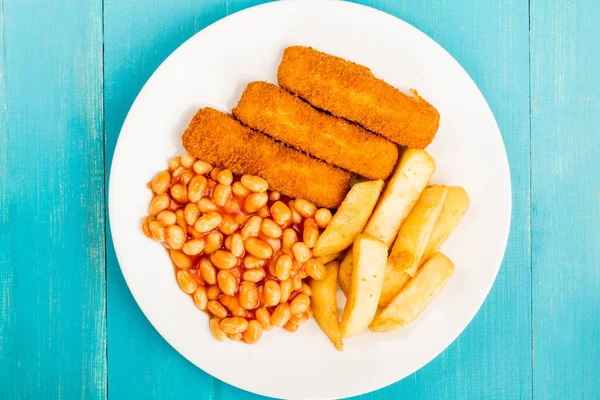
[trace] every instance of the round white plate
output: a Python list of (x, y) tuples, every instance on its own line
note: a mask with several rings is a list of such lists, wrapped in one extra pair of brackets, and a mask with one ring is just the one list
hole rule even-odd
[[(157, 330), (177, 351), (206, 372), (228, 383), (251, 392), (279, 398), (340, 398), (368, 392), (393, 383), (416, 371), (438, 355), (460, 334), (480, 308), (494, 281), (502, 260), (509, 232), (511, 201), (509, 168), (500, 132), (487, 103), (469, 76), (453, 58), (430, 38), (405, 22), (382, 12), (352, 3), (337, 1), (287, 1), (261, 5), (232, 15), (208, 27), (188, 40), (161, 65), (144, 87), (132, 107), (122, 129), (113, 160), (109, 192), (109, 214), (115, 248), (124, 277), (139, 306)], [(251, 346), (233, 342), (218, 343), (212, 338), (206, 317), (177, 286), (168, 256), (161, 246), (145, 237), (140, 230), (141, 219), (146, 215), (151, 195), (145, 184), (159, 171), (165, 169), (169, 158), (182, 153), (181, 136), (191, 118), (200, 107), (209, 106), (229, 112), (236, 104), (245, 85), (250, 81), (264, 80), (276, 83), (276, 71), (284, 48), (294, 44), (308, 45), (370, 67), (376, 76), (405, 91), (413, 87), (441, 113), (440, 131), (428, 150), (437, 161), (436, 183), (464, 186), (471, 198), (471, 208), (442, 250), (455, 264), (457, 271), (440, 294), (414, 323), (396, 332), (385, 334), (365, 332), (345, 341), (344, 352), (337, 352), (312, 320), (293, 334), (281, 329), (265, 333), (259, 343)]]

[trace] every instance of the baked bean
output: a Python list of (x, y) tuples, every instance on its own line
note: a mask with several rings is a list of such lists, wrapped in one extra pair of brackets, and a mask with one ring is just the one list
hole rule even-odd
[(193, 278), (191, 274), (186, 270), (179, 270), (176, 275), (178, 283), (180, 287), (185, 293), (190, 294), (194, 293), (198, 286), (196, 282)]
[(157, 221), (151, 221), (148, 226), (148, 228), (155, 240), (160, 241), (164, 241), (165, 239), (165, 228)]
[(220, 184), (225, 185), (231, 185), (233, 181), (233, 175), (231, 170), (230, 169), (226, 169), (221, 171), (217, 175), (217, 180)]
[(260, 259), (250, 255), (246, 255), (244, 258), (243, 263), (245, 268), (250, 269), (258, 268), (262, 267), (266, 264), (266, 260)]
[(223, 318), (227, 317), (228, 313), (224, 306), (221, 304), (216, 300), (209, 300), (207, 303), (207, 308), (215, 317), (219, 318)]
[(300, 262), (303, 263), (307, 262), (312, 256), (312, 252), (308, 246), (302, 242), (298, 242), (293, 244), (292, 248), (292, 252), (294, 256), (295, 259)]
[(201, 199), (205, 192), (207, 188), (207, 179), (202, 175), (195, 175), (189, 182), (187, 188), (187, 193), (189, 201), (193, 203), (197, 203)]
[(312, 292), (310, 286), (305, 283), (304, 282), (301, 289), (300, 289), (302, 293), (306, 294), (307, 296), (311, 296)]
[(277, 260), (279, 256), (275, 255), (277, 256), (272, 257), (268, 262), (268, 272), (270, 276), (276, 276), (276, 268)]
[(264, 307), (260, 307), (262, 308), (257, 309), (255, 313), (256, 320), (259, 322), (264, 330), (271, 330), (273, 326), (272, 325), (270, 319), (270, 312)]
[(243, 256), (245, 251), (244, 244), (241, 234), (237, 233), (236, 233), (232, 235), (227, 238), (231, 238), (231, 241), (230, 250), (233, 255), (239, 258)]
[(288, 301), (291, 295), (293, 288), (293, 283), (292, 279), (287, 279), (281, 282), (280, 281), (281, 295), (281, 302), (283, 302), (284, 303)]
[(292, 289), (293, 291), (297, 291), (301, 290), (303, 283), (301, 278), (297, 275), (290, 279), (292, 279), (292, 285), (293, 283)]
[(229, 185), (224, 185), (220, 183), (213, 189), (213, 199), (214, 203), (218, 206), (223, 207), (228, 203), (231, 197), (232, 193), (231, 186)]
[[(217, 285), (216, 284), (208, 287), (207, 292), (207, 297), (209, 301), (212, 300), (217, 300), (221, 294), (221, 291)], [(215, 276), (215, 282), (216, 280), (216, 274)]]
[(181, 156), (181, 164), (183, 167), (188, 169), (191, 168), (196, 160), (196, 159), (193, 155), (189, 154), (184, 154), (186, 155)]
[(282, 327), (287, 324), (291, 316), (291, 309), (289, 304), (285, 303), (280, 303), (275, 309), (271, 315), (270, 320), (273, 326)]
[(194, 225), (197, 220), (200, 213), (200, 212), (196, 204), (192, 203), (188, 203), (185, 207), (183, 211), (184, 219), (185, 217), (185, 222), (189, 225)]
[(207, 179), (207, 185), (208, 189), (214, 189), (218, 183), (212, 179)]
[(246, 222), (248, 218), (247, 217), (245, 214), (237, 213), (234, 216), (235, 221), (240, 225), (244, 225)]
[(283, 231), (282, 238), (282, 248), (285, 250), (292, 250), (294, 244), (298, 243), (298, 239), (296, 231), (290, 228), (288, 228)]
[(215, 167), (211, 170), (210, 174), (210, 178), (214, 181), (217, 181), (217, 177), (218, 175), (221, 171), (222, 170), (216, 167)]
[(197, 174), (201, 175), (205, 175), (211, 171), (213, 166), (201, 160), (197, 160), (193, 165), (193, 171)]
[(179, 179), (181, 175), (185, 172), (185, 169), (181, 166), (174, 170), (172, 174), (173, 178), (178, 179)]
[(217, 279), (218, 285), (222, 292), (227, 295), (234, 295), (237, 290), (237, 282), (235, 276), (230, 272), (226, 270), (220, 270), (217, 275)]
[[(267, 236), (273, 238), (280, 238), (282, 235), (282, 229), (277, 223), (270, 219), (265, 219), (262, 221), (261, 228), (261, 232)], [(173, 216), (174, 218), (174, 213)]]
[(149, 226), (150, 222), (154, 221), (154, 217), (150, 216), (147, 216), (143, 219), (142, 224), (142, 230), (145, 236), (146, 236), (151, 239), (153, 239), (153, 237), (152, 233), (149, 228)]
[(276, 281), (272, 280), (267, 280), (263, 286), (264, 302), (267, 306), (275, 306), (279, 304), (281, 297), (281, 290), (279, 285)]
[(294, 207), (297, 212), (303, 217), (306, 218), (312, 218), (316, 212), (317, 210), (316, 206), (312, 203), (306, 200), (302, 199), (296, 199), (294, 202)]
[(193, 295), (193, 300), (197, 308), (203, 311), (206, 310), (208, 301), (206, 288), (201, 286), (196, 289), (196, 290)]
[(236, 221), (234, 217), (229, 214), (225, 214), (222, 218), (222, 220), (218, 227), (219, 231), (226, 235), (230, 235), (232, 234), (238, 229), (239, 225)]
[(293, 323), (297, 325), (301, 325), (307, 322), (309, 318), (309, 316), (308, 312), (304, 312), (306, 313), (297, 314), (293, 314), (290, 318), (289, 322)]
[(185, 213), (184, 209), (179, 209), (175, 211), (176, 218), (176, 222), (182, 229), (187, 230), (188, 225), (186, 221), (185, 220)]
[(308, 276), (316, 280), (321, 280), (325, 278), (326, 272), (326, 268), (324, 264), (319, 260), (315, 258), (312, 258), (304, 264), (304, 270)]
[(284, 325), (284, 329), (285, 329), (290, 332), (296, 332), (299, 326), (296, 324), (290, 321), (289, 321)]
[(298, 277), (299, 275), (300, 279), (304, 279), (307, 278), (308, 275), (306, 274), (305, 269), (304, 271), (303, 269), (298, 272)]
[(269, 209), (270, 208), (266, 205), (256, 211), (256, 214), (264, 218), (269, 218), (271, 215)]
[(228, 270), (236, 266), (239, 260), (231, 253), (225, 250), (218, 250), (210, 255), (210, 260), (214, 266), (222, 270)]
[(287, 225), (291, 221), (292, 217), (292, 213), (290, 209), (286, 204), (281, 201), (277, 201), (271, 206), (270, 211), (273, 219), (278, 225), (283, 226)]
[(230, 334), (234, 334), (241, 333), (246, 330), (248, 326), (248, 322), (246, 319), (237, 317), (233, 317), (229, 318), (225, 318), (221, 320), (220, 325), (221, 329), (226, 333)]
[(218, 318), (212, 318), (209, 323), (210, 328), (211, 332), (217, 341), (225, 341), (228, 337), (226, 333), (220, 328), (220, 324), (221, 320)]
[(237, 296), (227, 295), (221, 294), (219, 298), (220, 303), (224, 306), (230, 311), (233, 316), (240, 317), (246, 317), (247, 313), (245, 309), (241, 307), (239, 300)]
[(293, 298), (290, 304), (292, 314), (299, 314), (303, 313), (307, 311), (310, 304), (310, 297), (304, 293), (302, 293)]
[(292, 223), (295, 224), (299, 224), (302, 220), (302, 215), (296, 210), (294, 206), (295, 202), (294, 200), (290, 200), (288, 203), (288, 207), (290, 208), (292, 215)]
[(216, 273), (216, 269), (208, 259), (202, 259), (199, 264), (200, 273), (205, 282), (210, 285), (215, 285), (217, 282)]
[[(194, 175), (193, 171), (189, 170), (187, 170), (181, 174), (180, 178), (180, 182), (184, 185), (188, 185)], [(189, 198), (189, 193), (188, 196)]]
[(234, 195), (238, 197), (243, 198), (247, 197), (251, 192), (251, 191), (246, 188), (239, 181), (232, 184), (232, 191)]
[(313, 219), (310, 218), (305, 220), (304, 224), (303, 235), (303, 241), (305, 245), (309, 248), (313, 248), (319, 236), (319, 230), (316, 223)]
[(185, 186), (181, 184), (176, 184), (171, 187), (171, 188), (170, 192), (173, 199), (180, 203), (186, 203), (189, 201), (187, 193), (187, 190)]
[(242, 228), (241, 233), (243, 239), (247, 239), (250, 237), (258, 237), (260, 233), (260, 229), (262, 224), (263, 219), (259, 216), (251, 216), (246, 222)]
[(205, 245), (205, 241), (202, 239), (191, 239), (193, 240), (189, 240), (182, 246), (182, 250), (186, 255), (190, 256), (194, 256), (200, 254), (204, 249)]
[(236, 333), (234, 334), (227, 334), (227, 335), (231, 340), (236, 341), (241, 341), (243, 337), (243, 334), (241, 333)]
[(189, 227), (188, 225), (186, 230), (190, 236), (191, 235), (194, 239), (203, 239), (205, 235), (205, 234), (195, 230), (193, 226), (191, 224)]
[(266, 242), (258, 238), (250, 237), (245, 241), (244, 245), (245, 249), (249, 254), (261, 259), (266, 259), (270, 258), (273, 254), (273, 250), (271, 246)]
[(280, 200), (281, 196), (281, 193), (277, 191), (272, 191), (270, 192), (269, 193), (269, 199), (272, 201), (276, 201)]
[(257, 283), (258, 282), (265, 278), (266, 274), (264, 270), (261, 268), (255, 268), (257, 269), (252, 269), (248, 270), (243, 273), (242, 278), (245, 281)]
[(173, 262), (177, 268), (184, 269), (188, 270), (187, 269), (191, 268), (192, 263), (192, 259), (185, 254), (180, 251), (176, 250), (170, 250), (170, 255)]
[(171, 181), (171, 176), (169, 171), (162, 171), (155, 176), (151, 183), (151, 187), (154, 193), (158, 195), (166, 193), (170, 185)]
[(152, 216), (156, 216), (159, 212), (168, 208), (170, 204), (171, 200), (167, 193), (163, 193), (155, 196), (152, 200), (149, 207), (149, 214)]
[(165, 228), (165, 239), (173, 249), (181, 249), (181, 248), (185, 242), (186, 238), (186, 233), (180, 226), (176, 225), (172, 225)]
[(268, 185), (267, 181), (257, 176), (249, 175), (243, 175), (240, 180), (241, 184), (249, 190), (256, 193), (262, 193), (267, 191)]
[(181, 167), (181, 158), (179, 157), (175, 157), (170, 160), (168, 165), (170, 170), (173, 171)]
[(286, 254), (284, 254), (277, 259), (276, 266), (276, 276), (281, 282), (289, 278), (292, 270), (292, 266), (293, 262), (292, 257)]
[(220, 249), (223, 243), (223, 236), (219, 231), (214, 231), (206, 235), (205, 239), (206, 245), (205, 243), (204, 253), (209, 255), (215, 252)]
[(231, 236), (227, 236), (224, 242), (224, 245), (227, 250), (231, 250)]
[(249, 321), (246, 330), (242, 334), (243, 339), (246, 343), (251, 344), (255, 343), (261, 338), (262, 334), (262, 328), (261, 323), (256, 320)]
[(207, 197), (203, 197), (197, 202), (197, 206), (198, 206), (200, 212), (205, 213), (210, 213), (218, 210), (217, 206), (214, 203), (211, 199)]
[(216, 212), (211, 212), (204, 215), (197, 220), (194, 226), (195, 229), (201, 232), (208, 232), (218, 227), (221, 222), (222, 222), (222, 218), (220, 214)]
[(268, 195), (265, 193), (253, 193), (246, 197), (244, 204), (244, 210), (249, 213), (253, 213), (261, 209), (267, 204), (268, 200)]
[(252, 310), (256, 308), (258, 304), (258, 291), (255, 284), (251, 282), (246, 281), (241, 283), (238, 296), (239, 296), (239, 302), (242, 307), (247, 310)]

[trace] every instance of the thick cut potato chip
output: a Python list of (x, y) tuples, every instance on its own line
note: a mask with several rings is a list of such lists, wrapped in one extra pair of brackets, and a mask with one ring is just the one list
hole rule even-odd
[(427, 260), (436, 252), (437, 252), (453, 231), (467, 211), (470, 205), (470, 200), (465, 190), (461, 187), (450, 187), (437, 222), (432, 232), (427, 246), (423, 255), (422, 262)]
[(331, 262), (326, 265), (326, 275), (324, 279), (319, 281), (311, 279), (310, 283), (311, 293), (311, 302), (314, 318), (322, 330), (332, 342), (336, 349), (341, 351), (343, 348), (343, 344), (339, 321), (336, 295), (337, 287), (337, 278), (339, 266), (339, 262)]
[(435, 170), (435, 161), (425, 150), (407, 149), (404, 153), (400, 162), (387, 184), (369, 221), (363, 232), (383, 241), (389, 248), (396, 237), (401, 225), (419, 198), (422, 192), (429, 182)]
[(372, 321), (376, 313), (383, 282), (383, 276), (385, 268), (387, 255), (387, 247), (384, 242), (367, 235), (361, 234), (356, 240), (353, 247), (353, 262), (352, 281), (349, 296), (343, 312), (341, 328), (343, 337), (349, 337), (367, 328)]
[(423, 191), (419, 199), (401, 227), (398, 236), (390, 253), (386, 266), (384, 283), (379, 305), (384, 308), (389, 302), (400, 290), (407, 280), (405, 275), (415, 276), (423, 255), (441, 211), (449, 189), (444, 186), (430, 186)]
[(440, 291), (454, 272), (454, 265), (446, 256), (440, 253), (435, 253), (420, 269), (415, 277), (409, 281), (406, 285), (389, 304), (388, 306), (379, 313), (369, 327), (371, 331), (378, 332), (388, 332), (398, 329), (415, 320), (423, 310)]
[(341, 251), (351, 246), (354, 241), (364, 228), (376, 204), (383, 187), (384, 182), (381, 180), (358, 183), (353, 186), (325, 230), (319, 237), (314, 247), (313, 251), (314, 257), (320, 257), (330, 255)]
[[(387, 184), (363, 232), (384, 241), (389, 248), (396, 237), (401, 225), (414, 206), (422, 192), (429, 182), (435, 170), (435, 161), (425, 150), (407, 149), (404, 153), (400, 162)], [(350, 277), (352, 273), (352, 262), (351, 251), (349, 251), (341, 264), (339, 276), (340, 285), (347, 298), (348, 294), (347, 289), (350, 285)]]

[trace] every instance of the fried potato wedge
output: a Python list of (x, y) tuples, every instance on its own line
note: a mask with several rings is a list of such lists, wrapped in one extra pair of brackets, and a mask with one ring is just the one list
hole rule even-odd
[(368, 235), (361, 234), (354, 243), (353, 250), (353, 267), (350, 292), (343, 313), (341, 327), (342, 337), (349, 337), (367, 328), (372, 321), (376, 313), (382, 287), (387, 255), (387, 246), (380, 240)]
[(419, 199), (401, 227), (387, 262), (383, 287), (379, 303), (380, 307), (385, 307), (389, 302), (400, 290), (407, 280), (406, 274), (414, 278), (425, 250), (442, 209), (449, 190), (444, 186), (430, 186), (423, 191)]
[(323, 264), (327, 264), (337, 259), (342, 256), (343, 252), (340, 251), (340, 252), (333, 253), (329, 255), (320, 257), (318, 257), (318, 260), (322, 262)]
[(470, 200), (465, 190), (461, 187), (450, 187), (436, 224), (432, 232), (427, 246), (423, 254), (422, 262), (428, 260), (433, 254), (437, 252), (453, 231), (458, 225), (460, 221), (467, 211), (470, 205)]
[(343, 202), (335, 214), (325, 230), (318, 239), (313, 250), (313, 256), (318, 257), (330, 255), (341, 251), (351, 246), (354, 241), (364, 228), (376, 204), (385, 182), (381, 180), (358, 183), (351, 188)]
[(371, 331), (378, 332), (389, 332), (400, 328), (415, 320), (433, 298), (437, 295), (454, 272), (454, 265), (446, 256), (440, 253), (435, 253), (420, 269), (415, 277), (409, 281), (403, 289), (394, 298), (376, 317), (369, 327)]
[(348, 298), (350, 291), (351, 284), (352, 280), (353, 260), (352, 254), (353, 252), (353, 248), (350, 248), (343, 259), (339, 267), (338, 280), (343, 293)]
[(343, 350), (343, 344), (339, 321), (336, 295), (337, 287), (337, 278), (339, 266), (339, 262), (336, 261), (326, 264), (326, 277), (322, 280), (318, 281), (310, 279), (311, 297), (311, 301), (314, 317), (321, 329), (331, 341), (337, 350)]
[(401, 225), (419, 198), (421, 193), (429, 182), (435, 170), (435, 161), (426, 151), (417, 149), (407, 149), (404, 153), (399, 164), (388, 182), (368, 223), (363, 232), (379, 239), (386, 243), (389, 248), (396, 237)]

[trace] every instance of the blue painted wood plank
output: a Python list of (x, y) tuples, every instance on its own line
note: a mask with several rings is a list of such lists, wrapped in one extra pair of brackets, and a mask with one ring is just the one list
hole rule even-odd
[(546, 1), (532, 0), (531, 8), (532, 177), (532, 217), (534, 354), (534, 396), (539, 399), (573, 398), (584, 399), (600, 398), (600, 209), (599, 204), (600, 182), (600, 57), (600, 44), (600, 3), (595, 0), (571, 1)]
[(532, 398), (532, 390), (530, 227), (530, 170), (528, 30), (528, 0), (514, 0), (501, 2), (468, 0), (464, 1), (393, 2), (383, 1), (359, 1), (397, 16), (423, 31), (439, 43), (458, 60), (474, 80), (486, 98), (496, 118), (503, 136), (510, 163), (513, 195), (513, 211), (510, 238), (503, 264), (493, 288), (482, 308), (468, 327), (454, 343), (437, 358), (418, 372), (396, 384), (374, 393), (360, 397), (365, 399), (396, 398), (427, 399), (485, 399)]
[[(478, 398), (531, 397), (530, 231), (529, 220), (529, 138), (528, 5), (526, 0), (512, 0), (499, 4), (491, 0), (483, 4), (473, 1), (450, 3), (439, 0), (425, 4), (410, 2), (401, 4), (384, 1), (361, 1), (407, 20), (436, 39), (462, 63), (482, 90), (493, 110), (503, 133), (510, 159), (514, 194), (513, 225), (508, 251), (497, 282), (482, 310), (460, 338), (436, 360), (419, 372), (399, 383), (364, 398)], [(187, 38), (207, 24), (238, 8), (255, 4), (249, 1), (207, 2), (202, 6), (190, 1), (173, 4), (164, 0), (155, 0), (146, 8), (139, 1), (126, 3), (108, 0), (106, 4), (105, 26), (107, 137), (107, 168), (121, 124), (132, 101), (145, 81), (165, 57)], [(108, 267), (109, 283), (109, 392), (115, 395), (126, 390), (132, 397), (175, 398), (172, 388), (177, 387), (178, 393), (221, 399), (254, 397), (206, 376), (178, 355), (154, 331), (138, 309), (125, 285), (112, 250), (109, 245)]]
[(32, 398), (106, 398), (105, 247), (104, 243), (102, 73), (102, 0), (80, 0), (75, 4), (67, 0), (0, 0), (0, 335), (0, 399)]
[[(105, 95), (106, 121), (106, 165), (107, 179), (113, 152), (121, 126), (132, 103), (145, 82), (165, 58), (189, 37), (211, 23), (241, 9), (260, 3), (256, 0), (218, 0), (208, 1), (182, 0), (174, 2), (170, 0), (134, 0), (125, 2), (118, 0), (105, 0)], [(187, 361), (166, 343), (153, 328), (141, 312), (126, 285), (118, 265), (109, 231), (107, 240), (108, 290), (108, 357), (111, 366), (108, 371), (109, 395), (118, 398), (125, 392), (130, 399), (233, 398), (239, 399), (250, 395), (214, 379)]]

